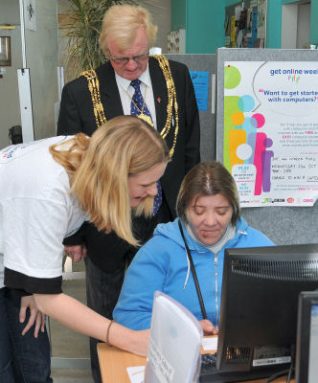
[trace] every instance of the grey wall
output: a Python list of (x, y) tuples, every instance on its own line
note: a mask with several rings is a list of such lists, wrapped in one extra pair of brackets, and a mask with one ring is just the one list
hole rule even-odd
[(19, 24), (20, 17), (19, 16), (19, 0), (1, 0), (1, 1), (0, 24), (4, 24), (8, 23), (13, 24)]
[(152, 14), (154, 22), (158, 27), (158, 32), (156, 46), (161, 47), (163, 52), (167, 52), (167, 36), (171, 29), (171, 0), (139, 0), (140, 5), (141, 5), (148, 9), (151, 14)]
[[(166, 56), (170, 59), (184, 63), (188, 66), (189, 70), (198, 71), (207, 71), (209, 74), (209, 84), (208, 107), (207, 111), (199, 111), (200, 117), (201, 141), (201, 160), (211, 160), (216, 158), (216, 124), (215, 120), (216, 116), (212, 112), (212, 103), (216, 101), (215, 99), (216, 95), (212, 95), (212, 75), (217, 73), (216, 60), (216, 55), (212, 54), (200, 55), (184, 54), (186, 55), (177, 55), (167, 54)], [(213, 96), (215, 100), (211, 100)]]

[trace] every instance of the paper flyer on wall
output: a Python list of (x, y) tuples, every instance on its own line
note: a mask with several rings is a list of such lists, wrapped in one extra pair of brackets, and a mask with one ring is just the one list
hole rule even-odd
[(200, 354), (202, 338), (202, 330), (200, 325), (196, 318), (184, 307), (179, 303), (162, 293), (156, 291), (154, 302), (151, 327), (150, 343), (147, 358), (147, 363), (145, 373), (145, 383), (191, 383), (198, 382), (200, 367)]
[(224, 68), (224, 164), (231, 172), (237, 183), (242, 207), (273, 206), (313, 206), (318, 196), (318, 67), (317, 62), (258, 61), (227, 61)]

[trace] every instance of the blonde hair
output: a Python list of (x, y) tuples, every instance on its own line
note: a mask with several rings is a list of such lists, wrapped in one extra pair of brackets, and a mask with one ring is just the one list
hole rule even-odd
[[(132, 233), (131, 220), (131, 211), (128, 184), (128, 177), (150, 169), (155, 165), (169, 161), (169, 150), (158, 132), (143, 121), (134, 116), (120, 116), (112, 119), (95, 131), (91, 138), (79, 133), (64, 145), (53, 145), (50, 150), (55, 160), (63, 166), (70, 176), (72, 194), (78, 199), (81, 206), (90, 216), (90, 220), (99, 230), (107, 232), (114, 230), (118, 236), (135, 246), (139, 244)], [(153, 197), (148, 197), (137, 209), (137, 214), (152, 215)]]
[(99, 39), (99, 45), (105, 56), (105, 57), (109, 57), (108, 43), (111, 38), (117, 45), (120, 50), (128, 49), (132, 44), (136, 36), (137, 31), (140, 27), (144, 28), (148, 37), (149, 47), (153, 45), (156, 40), (157, 34), (157, 26), (153, 24), (150, 12), (146, 9), (140, 6), (125, 4), (118, 4), (110, 7), (106, 12), (103, 19), (102, 28)]

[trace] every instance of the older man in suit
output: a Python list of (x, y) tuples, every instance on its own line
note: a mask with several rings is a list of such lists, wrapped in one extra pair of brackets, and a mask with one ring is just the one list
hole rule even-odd
[[(129, 5), (113, 5), (105, 14), (99, 41), (104, 54), (108, 61), (96, 69), (87, 71), (79, 78), (65, 85), (63, 90), (58, 125), (58, 134), (74, 134), (80, 131), (90, 135), (105, 121), (121, 114), (134, 114), (145, 120), (161, 133), (170, 148), (171, 160), (163, 177), (158, 185), (158, 194), (154, 202), (154, 216), (148, 220), (134, 217), (134, 229), (143, 244), (151, 235), (156, 224), (172, 220), (175, 216), (176, 197), (183, 177), (192, 167), (200, 161), (200, 136), (199, 117), (192, 82), (187, 67), (183, 64), (168, 60), (163, 56), (149, 56), (149, 50), (156, 38), (157, 28), (152, 22), (151, 16), (147, 10), (139, 6)], [(86, 223), (78, 233), (65, 241), (66, 245), (80, 245), (68, 247), (68, 251), (79, 258), (84, 252), (80, 252), (83, 244), (87, 250), (86, 264), (88, 305), (105, 316), (110, 317), (120, 291), (127, 259), (132, 257), (135, 251), (111, 232), (107, 235), (100, 233), (91, 223)], [(91, 354), (93, 375), (96, 382), (100, 382), (95, 340), (91, 340)]]

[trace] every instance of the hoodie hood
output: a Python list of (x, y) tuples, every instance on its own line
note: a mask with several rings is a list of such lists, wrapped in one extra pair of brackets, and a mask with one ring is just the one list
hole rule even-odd
[(183, 240), (178, 226), (179, 218), (177, 218), (172, 222), (166, 223), (157, 225), (157, 226), (154, 232), (154, 236), (158, 235), (172, 240), (178, 244), (182, 247), (185, 248)]
[[(172, 222), (163, 224), (159, 224), (156, 228), (154, 232), (154, 236), (159, 235), (168, 238), (172, 240), (185, 249), (184, 242), (179, 229), (178, 224), (179, 218), (177, 218)], [(194, 250), (200, 253), (208, 251), (208, 247), (194, 240), (189, 234), (184, 224), (182, 223), (183, 228), (185, 236), (189, 246), (190, 250)], [(241, 235), (247, 235), (248, 225), (244, 218), (240, 218), (236, 223), (235, 236), (228, 242), (234, 243), (238, 240)]]
[[(175, 242), (182, 248), (187, 259), (187, 273), (186, 273), (183, 287), (186, 288), (190, 276), (191, 270), (190, 263), (185, 246), (184, 241), (181, 235), (178, 223), (181, 219), (177, 218), (172, 222), (164, 224), (159, 224), (156, 228), (154, 232), (154, 236), (159, 236), (167, 238)], [(224, 251), (224, 247), (235, 247), (243, 236), (247, 237), (248, 233), (248, 225), (246, 221), (241, 217), (237, 222), (235, 228), (235, 234), (233, 238), (229, 239), (226, 243), (222, 245), (222, 250), (219, 251)], [(218, 254), (213, 254), (209, 247), (204, 245), (196, 240), (190, 235), (185, 226), (181, 221), (185, 237), (189, 248), (191, 252), (195, 252), (201, 255), (209, 253), (210, 254), (212, 253), (214, 257)]]

